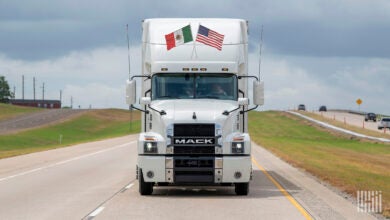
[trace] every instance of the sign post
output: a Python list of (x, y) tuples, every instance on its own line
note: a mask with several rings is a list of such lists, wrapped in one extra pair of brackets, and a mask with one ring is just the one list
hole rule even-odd
[(358, 103), (359, 110), (360, 112), (360, 106), (363, 102), (359, 97), (356, 101), (357, 105)]

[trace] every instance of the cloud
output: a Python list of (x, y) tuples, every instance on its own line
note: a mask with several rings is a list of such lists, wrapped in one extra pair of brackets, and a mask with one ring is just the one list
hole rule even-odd
[[(74, 100), (74, 106), (80, 105), (86, 109), (90, 104), (96, 108), (118, 107), (122, 108), (126, 108), (124, 97), (124, 85), (129, 76), (128, 71), (127, 48), (111, 47), (105, 47), (88, 51), (74, 51), (65, 56), (54, 59), (48, 59), (36, 61), (28, 61), (12, 59), (0, 54), (0, 74), (5, 75), (11, 87), (16, 86), (16, 98), (22, 98), (22, 75), (25, 75), (25, 98), (33, 98), (33, 77), (36, 77), (36, 97), (41, 98), (42, 84), (45, 83), (45, 99), (59, 99), (59, 91), (62, 90), (64, 103), (66, 105), (70, 105), (70, 97), (72, 96)], [(140, 47), (131, 47), (131, 62), (132, 74), (140, 74)]]
[(88, 83), (81, 86), (70, 85), (66, 85), (63, 92), (68, 98), (67, 100), (63, 100), (63, 106), (73, 106), (73, 108), (110, 108), (114, 107), (121, 108), (126, 108), (124, 96), (125, 86), (126, 85), (111, 87), (105, 84), (99, 83)]
[[(363, 101), (360, 110), (367, 111), (371, 111), (390, 114), (390, 103), (384, 101), (387, 94), (388, 82), (390, 82), (390, 59), (370, 59), (356, 58), (352, 59), (346, 58), (317, 58), (272, 56), (266, 57), (262, 62), (262, 77), (265, 82), (266, 94), (266, 102), (265, 109), (281, 109), (296, 108), (298, 104), (306, 104), (309, 110), (317, 110), (320, 105), (326, 105), (332, 109), (359, 109), (355, 102), (360, 97)], [(256, 61), (250, 67), (252, 73), (257, 71)], [(250, 58), (252, 62), (258, 58), (252, 54)], [(322, 71), (316, 72), (312, 72), (319, 69)]]
[[(9, 57), (18, 59), (37, 60), (64, 56), (72, 51), (88, 51), (93, 49), (111, 46), (115, 47), (126, 46), (125, 24), (129, 24), (131, 42), (141, 42), (141, 23), (144, 18), (165, 17), (232, 17), (241, 18), (249, 20), (250, 32), (254, 40), (251, 44), (251, 49), (254, 49), (253, 42), (257, 42), (261, 25), (264, 24), (264, 39), (269, 50), (276, 54), (298, 56), (345, 57), (389, 57), (390, 47), (386, 47), (390, 34), (390, 2), (386, 0), (367, 1), (361, 0), (332, 0), (328, 1), (314, 0), (293, 0), (279, 1), (267, 0), (259, 1), (255, 0), (249, 1), (245, 4), (235, 1), (208, 1), (204, 0), (196, 1), (169, 1), (159, 2), (148, 0), (139, 2), (121, 0), (114, 3), (104, 0), (93, 1), (58, 1), (43, 0), (31, 1), (22, 0), (0, 2), (0, 51)], [(190, 8), (192, 10), (177, 10)]]
[[(294, 108), (299, 104), (306, 104), (309, 110), (316, 109), (321, 105), (326, 105), (330, 108), (357, 109), (355, 100), (360, 97), (363, 101), (362, 110), (389, 114), (390, 104), (385, 100), (390, 80), (390, 59), (336, 58), (289, 56), (272, 55), (265, 51), (262, 62), (261, 79), (265, 81), (265, 106), (261, 109), (281, 109)], [(36, 94), (39, 99), (41, 95), (41, 85), (45, 82), (46, 99), (59, 99), (59, 91), (62, 90), (64, 105), (70, 106), (70, 97), (73, 97), (73, 107), (89, 108), (90, 104), (94, 108), (105, 108), (112, 107), (128, 109), (125, 103), (125, 82), (128, 77), (127, 48), (113, 47), (105, 47), (86, 51), (74, 51), (62, 57), (35, 61), (27, 61), (8, 58), (4, 55), (0, 56), (0, 72), (9, 82), (11, 87), (16, 86), (16, 97), (21, 98), (21, 76), (25, 75), (25, 98), (33, 98), (32, 78), (36, 76), (37, 84)], [(131, 47), (131, 66), (133, 75), (141, 74), (141, 47)], [(258, 55), (254, 53), (249, 53), (249, 72), (255, 76), (258, 72)]]

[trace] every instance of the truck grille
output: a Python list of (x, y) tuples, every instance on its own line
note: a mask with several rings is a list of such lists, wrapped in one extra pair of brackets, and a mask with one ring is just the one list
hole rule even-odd
[(211, 137), (215, 136), (215, 125), (213, 124), (175, 124), (174, 127), (174, 136), (190, 136), (195, 137), (206, 136)]
[(210, 183), (214, 181), (214, 157), (174, 157), (174, 174), (175, 182), (190, 183)]
[(174, 124), (174, 135), (171, 140), (172, 145), (174, 146), (173, 151), (174, 155), (188, 155), (211, 154), (215, 154), (215, 146), (218, 141), (215, 135), (215, 124)]
[(175, 145), (174, 150), (174, 154), (214, 154), (215, 152), (215, 147), (213, 146), (181, 146)]
[(213, 168), (214, 166), (214, 158), (210, 158), (194, 157), (187, 157), (183, 158), (175, 158), (174, 162), (174, 166), (175, 168), (188, 167), (207, 168)]

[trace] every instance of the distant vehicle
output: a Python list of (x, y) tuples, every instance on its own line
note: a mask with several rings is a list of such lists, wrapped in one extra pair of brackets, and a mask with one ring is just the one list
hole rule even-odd
[(377, 117), (375, 113), (367, 113), (365, 116), (365, 121), (367, 121), (371, 120), (375, 122), (377, 121)]
[(319, 111), (322, 112), (320, 111), (325, 111), (326, 112), (327, 111), (327, 107), (325, 106), (320, 106)]
[(390, 118), (382, 118), (378, 125), (378, 129), (380, 130), (384, 128), (390, 128)]
[(306, 109), (304, 104), (300, 104), (298, 107), (298, 111), (299, 110), (305, 111)]

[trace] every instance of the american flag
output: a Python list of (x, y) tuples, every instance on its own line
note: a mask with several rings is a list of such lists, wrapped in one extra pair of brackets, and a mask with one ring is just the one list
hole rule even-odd
[(222, 49), (222, 44), (224, 39), (224, 35), (218, 33), (208, 28), (201, 25), (199, 25), (198, 33), (197, 34), (196, 41), (208, 45), (217, 49), (220, 50)]

